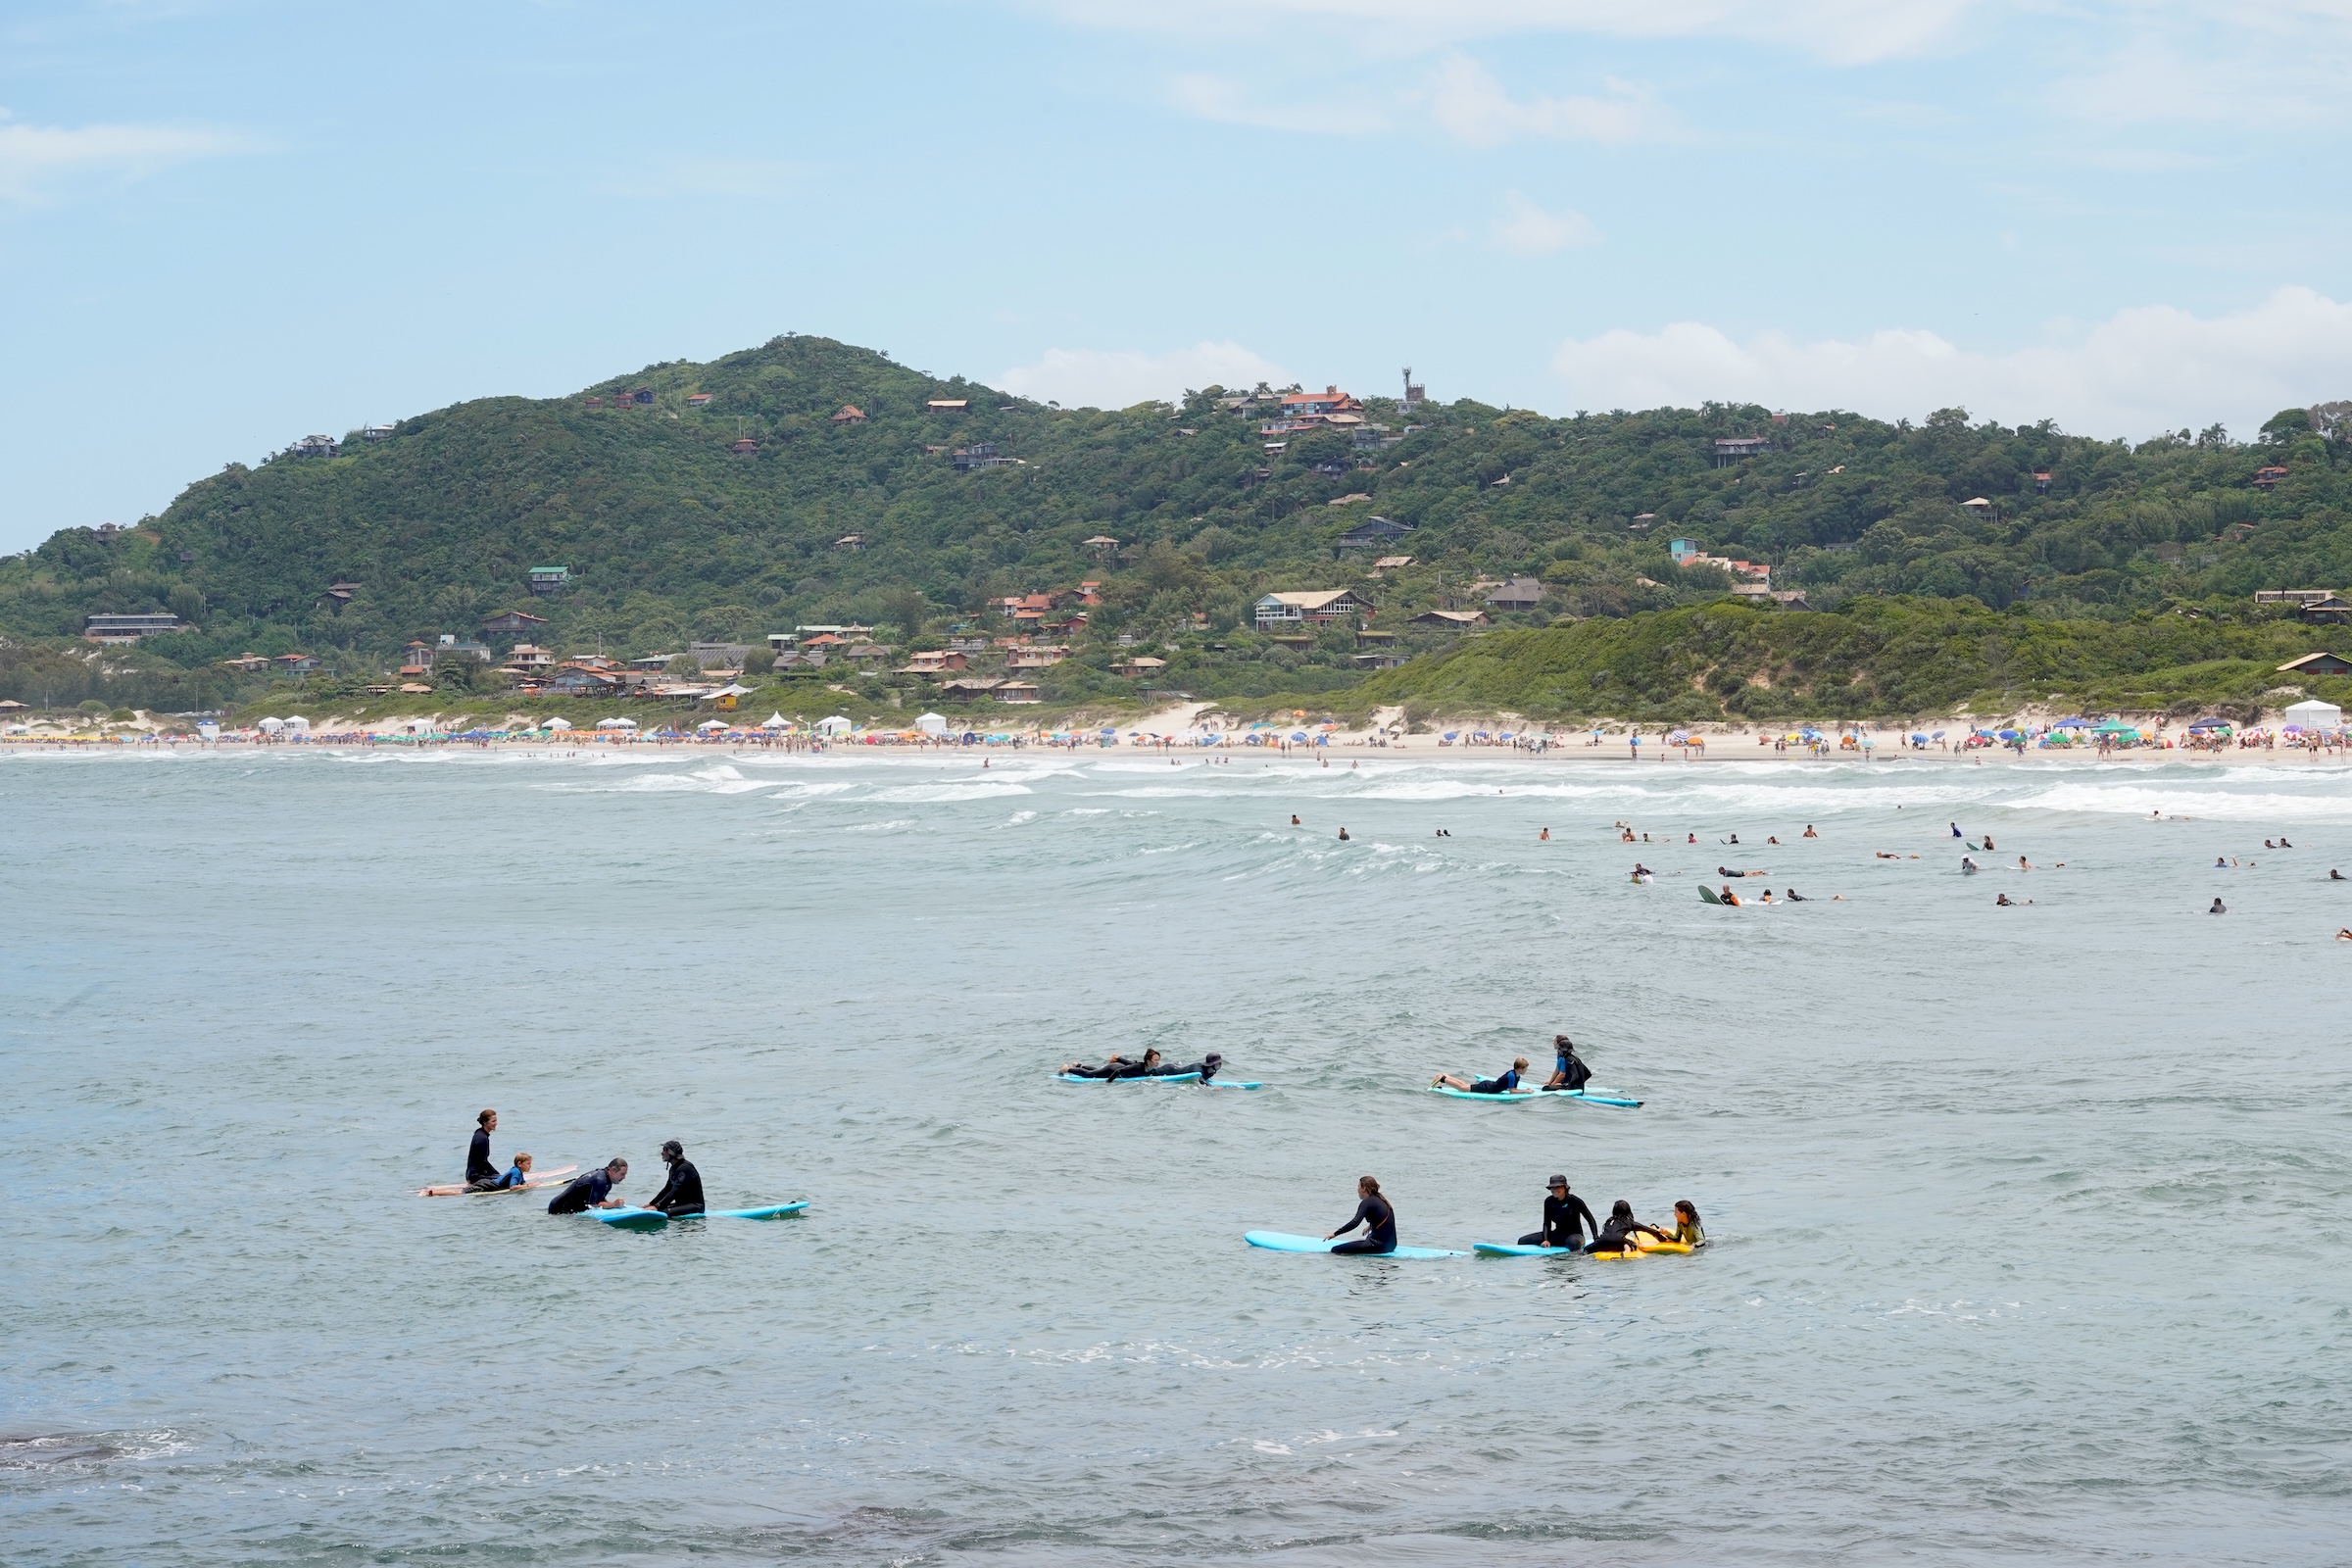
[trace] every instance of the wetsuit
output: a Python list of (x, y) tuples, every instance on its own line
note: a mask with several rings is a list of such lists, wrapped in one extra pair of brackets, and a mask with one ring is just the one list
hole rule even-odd
[(1147, 1065), (1141, 1062), (1116, 1065), (1107, 1069), (1101, 1075), (1109, 1079), (1122, 1079), (1163, 1075), (1168, 1069), (1163, 1065)]
[(606, 1171), (599, 1169), (573, 1179), (548, 1205), (549, 1214), (571, 1214), (583, 1212), (593, 1206), (601, 1205), (611, 1194), (612, 1180)]
[(1132, 1064), (1114, 1060), (1100, 1067), (1077, 1066), (1070, 1069), (1064, 1076), (1093, 1079), (1108, 1079), (1128, 1074)]
[(1600, 1229), (1595, 1241), (1585, 1250), (1590, 1253), (1629, 1250), (1632, 1247), (1631, 1236), (1637, 1233), (1644, 1233), (1662, 1240), (1670, 1239), (1664, 1233), (1636, 1221), (1620, 1221), (1613, 1215)]
[(1592, 1077), (1590, 1068), (1577, 1057), (1572, 1048), (1560, 1048), (1555, 1058), (1555, 1073), (1563, 1078), (1560, 1088), (1570, 1092), (1581, 1091)]
[(487, 1126), (478, 1126), (470, 1141), (465, 1177), (467, 1188), (477, 1191), (495, 1191), (503, 1185), (500, 1175), (490, 1155), (490, 1134)]
[(1474, 1081), (1470, 1092), (1478, 1094), (1501, 1094), (1515, 1091), (1519, 1084), (1519, 1075), (1515, 1068), (1506, 1071), (1493, 1079)]
[(1394, 1209), (1380, 1194), (1363, 1197), (1353, 1217), (1337, 1234), (1345, 1235), (1361, 1225), (1367, 1229), (1364, 1239), (1338, 1244), (1331, 1250), (1336, 1253), (1381, 1254), (1394, 1251), (1397, 1244)]
[(1160, 1064), (1138, 1076), (1181, 1077), (1198, 1074), (1203, 1083), (1210, 1081), (1218, 1067), (1213, 1067), (1204, 1060), (1188, 1065)]
[(698, 1169), (682, 1156), (670, 1165), (666, 1184), (645, 1206), (660, 1210), (673, 1217), (704, 1213), (705, 1199)]
[(1599, 1225), (1582, 1199), (1571, 1193), (1563, 1197), (1546, 1196), (1544, 1204), (1543, 1229), (1521, 1237), (1518, 1245), (1558, 1247), (1573, 1249), (1582, 1245), (1582, 1227), (1599, 1233)]
[(530, 1176), (517, 1164), (492, 1183), (489, 1190), (495, 1191), (519, 1188), (527, 1185)]

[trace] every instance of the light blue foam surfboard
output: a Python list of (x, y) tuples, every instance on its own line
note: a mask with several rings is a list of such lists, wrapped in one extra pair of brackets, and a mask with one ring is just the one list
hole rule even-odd
[(1531, 1102), (1543, 1097), (1541, 1091), (1525, 1090), (1500, 1093), (1479, 1093), (1461, 1090), (1448, 1085), (1434, 1084), (1427, 1087), (1433, 1094), (1484, 1102)]
[(711, 1218), (732, 1218), (763, 1220), (798, 1214), (808, 1206), (810, 1200), (798, 1200), (782, 1204), (731, 1209), (710, 1209), (698, 1214), (665, 1215), (657, 1210), (634, 1208), (590, 1211), (606, 1223), (630, 1228), (657, 1229), (670, 1220), (682, 1221)]
[(1488, 1243), (1483, 1242), (1472, 1245), (1476, 1255), (1495, 1257), (1515, 1257), (1556, 1255), (1575, 1255), (1581, 1250), (1577, 1249), (1530, 1245)]
[(1143, 1082), (1165, 1083), (1186, 1083), (1199, 1081), (1199, 1072), (1181, 1074), (1155, 1075), (1114, 1079), (1092, 1078), (1064, 1073), (1055, 1075), (1059, 1081), (1071, 1083), (1122, 1083)]
[[(1286, 1252), (1329, 1253), (1340, 1243), (1323, 1239), (1261, 1231), (1245, 1232), (1245, 1239), (1250, 1247)], [(1403, 1259), (1437, 1259), (1469, 1255), (1455, 1250), (1399, 1246), (1391, 1252), (1379, 1254), (1349, 1254), (1364, 1256), (1383, 1256)]]
[(1638, 1108), (1644, 1102), (1640, 1100), (1627, 1097), (1616, 1091), (1589, 1086), (1583, 1091), (1571, 1091), (1541, 1090), (1537, 1092), (1542, 1098), (1552, 1099), (1579, 1100), (1589, 1103), (1619, 1108)]
[(658, 1230), (668, 1224), (668, 1217), (661, 1211), (631, 1207), (613, 1209), (594, 1208), (584, 1211), (591, 1217), (610, 1227), (633, 1230)]

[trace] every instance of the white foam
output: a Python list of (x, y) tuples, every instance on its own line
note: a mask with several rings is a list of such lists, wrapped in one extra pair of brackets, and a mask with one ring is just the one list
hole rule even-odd
[(904, 785), (876, 791), (868, 800), (899, 804), (950, 804), (1011, 795), (1026, 795), (1034, 793), (1028, 785), (1010, 780), (968, 784)]
[(2236, 793), (2222, 790), (2150, 788), (2143, 784), (2108, 784), (2069, 782), (2006, 804), (2012, 809), (2041, 809), (2149, 816), (2153, 813), (2230, 820), (2257, 820), (2285, 823), (2328, 823), (2352, 821), (2352, 797), (2340, 793), (2305, 796), (2267, 791)]

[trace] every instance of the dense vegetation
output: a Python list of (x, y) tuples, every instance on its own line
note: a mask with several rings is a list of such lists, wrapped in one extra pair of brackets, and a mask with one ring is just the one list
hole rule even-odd
[(2279, 674), (2277, 665), (2324, 645), (2324, 632), (2289, 621), (2242, 624), (2146, 612), (2122, 620), (2069, 620), (1991, 611), (1974, 601), (1857, 599), (1838, 612), (1805, 614), (1728, 603), (1541, 629), (1503, 631), (1466, 641), (1449, 653), (1375, 676), (1350, 696), (1359, 706), (1401, 705), (1412, 714), (1513, 712), (1544, 720), (1600, 714), (1653, 721), (1881, 716), (1947, 711), (1967, 704), (1985, 716), (2032, 703), (2093, 710), (2168, 710), (2180, 715), (2216, 710), (2250, 720), (2267, 694), (2292, 688), (2352, 706), (2352, 678)]
[[(958, 623), (986, 626), (992, 599), (1098, 578), (1103, 589), (1075, 658), (1041, 676), (1051, 698), (1102, 699), (1134, 691), (1112, 668), (1122, 632), (1169, 662), (1158, 683), (1209, 697), (1337, 693), (1359, 682), (1348, 630), (1282, 644), (1254, 634), (1248, 606), (1268, 589), (1355, 587), (1379, 605), (1378, 626), (1400, 629), (1422, 608), (1479, 606), (1481, 578), (1539, 576), (1551, 592), (1540, 609), (1496, 620), (1526, 630), (1574, 614), (1609, 620), (1721, 600), (1723, 572), (1672, 564), (1669, 536), (1774, 566), (1774, 587), (1804, 589), (1817, 609), (1892, 594), (1958, 600), (2077, 625), (2159, 610), (2252, 625), (2252, 590), (2352, 580), (2352, 451), (2338, 406), (2281, 414), (2250, 444), (2181, 431), (2133, 447), (1939, 413), (1918, 427), (1836, 412), (1783, 416), (1736, 406), (1548, 417), (1463, 401), (1412, 411), (1367, 397), (1365, 432), (1298, 432), (1270, 451), (1258, 428), (1272, 405), (1234, 412), (1213, 388), (1123, 411), (1066, 410), (922, 373), (832, 340), (791, 336), (710, 364), (661, 364), (562, 400), (483, 399), (416, 416), (332, 458), (283, 454), (253, 469), (233, 465), (115, 537), (70, 528), (0, 566), (0, 685), (21, 700), (194, 700), (228, 681), (212, 663), (239, 653), (316, 652), (346, 681), (376, 674), (412, 637), (475, 633), (486, 615), (514, 607), (551, 617), (534, 639), (564, 651), (670, 652), (696, 637), (749, 642), (802, 622), (867, 621), (919, 648)], [(92, 662), (74, 640), (87, 612), (170, 610), (197, 628)], [(1373, 577), (1373, 551), (1334, 553), (1335, 537), (1375, 513), (1414, 527), (1394, 549), (1415, 564)], [(1527, 642), (1502, 638), (1445, 659), (1447, 680)], [(524, 575), (538, 564), (569, 567), (564, 594), (531, 598)], [(1715, 439), (1767, 436), (1762, 456), (1717, 467)], [(1671, 617), (1579, 632), (1595, 641), (1703, 623)], [(953, 454), (985, 442), (1014, 463), (966, 470)], [(1406, 629), (1402, 651), (1436, 655), (1451, 645), (1446, 632)], [(932, 399), (968, 399), (968, 413), (932, 413)]]

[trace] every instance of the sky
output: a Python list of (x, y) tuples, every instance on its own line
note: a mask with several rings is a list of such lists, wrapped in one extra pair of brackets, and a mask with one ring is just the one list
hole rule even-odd
[(0, 13), (0, 552), (26, 549), (59, 527), (135, 521), (223, 464), (486, 394), (558, 395), (661, 360), (709, 358), (800, 330), (885, 350), (902, 363), (1064, 403), (1119, 406), (1219, 381), (1394, 390), (1408, 364), (1433, 395), (1565, 413), (1727, 400), (1918, 418), (1936, 408), (2132, 440), (2220, 422), (2242, 439), (2279, 408), (2352, 396), (2352, 184), (2340, 151), (2352, 106), (2352, 0), (1009, 0), (887, 4), (498, 0), (345, 7), (237, 0), (12, 0)]

